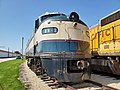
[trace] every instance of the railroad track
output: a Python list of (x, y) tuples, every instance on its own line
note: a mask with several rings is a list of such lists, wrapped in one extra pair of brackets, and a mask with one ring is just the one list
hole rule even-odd
[(101, 74), (103, 75), (93, 74), (91, 76), (91, 81), (96, 82), (99, 84), (101, 84), (101, 85), (103, 89), (104, 90), (106, 90), (103, 88), (110, 88), (107, 90), (120, 90), (120, 79), (119, 79), (115, 77), (108, 76)]
[(52, 78), (46, 74), (42, 75), (37, 74), (40, 79), (46, 84), (50, 87), (52, 88), (50, 89), (61, 90), (120, 90), (120, 78), (119, 80), (114, 77), (106, 76), (105, 75), (91, 74), (91, 79), (89, 80), (83, 81), (85, 82), (77, 83), (62, 83), (57, 80), (54, 78)]
[(79, 83), (62, 83), (58, 82), (55, 78), (52, 78), (46, 75), (42, 75), (44, 76), (38, 76), (42, 81), (43, 79), (44, 84), (45, 83), (54, 90), (120, 90), (120, 89), (105, 85), (103, 84), (105, 83), (101, 83), (97, 81), (91, 80), (87, 80), (83, 82)]
[(54, 90), (54, 89), (57, 90), (55, 89), (60, 90), (77, 90), (75, 88), (65, 83), (58, 82), (56, 79), (52, 78), (51, 78), (48, 76), (39, 76), (39, 78), (43, 80), (46, 84)]
[[(38, 77), (42, 80), (44, 80), (42, 81), (54, 90), (83, 90), (87, 87), (89, 87), (90, 89), (91, 85), (88, 86), (88, 82), (90, 84), (92, 83), (92, 84), (94, 83), (90, 82), (87, 81), (82, 83), (61, 83), (54, 79), (52, 79), (48, 76), (44, 76), (42, 77), (43, 76)], [(100, 90), (102, 90), (101, 88)], [(92, 86), (93, 88), (93, 85)]]
[(90, 80), (85, 81), (88, 82), (98, 86), (101, 87), (101, 90), (120, 90), (120, 89), (114, 88), (103, 84)]
[[(27, 62), (24, 62), (21, 66), (20, 73), (21, 71), (20, 77), (21, 75), (21, 79), (23, 83), (26, 87), (26, 90), (53, 90), (51, 89), (56, 90), (120, 90), (120, 79), (115, 78), (107, 76), (94, 74), (91, 75), (91, 80), (85, 81), (86, 82), (76, 83), (61, 83), (56, 80), (55, 79), (48, 76), (47, 74), (42, 76), (39, 74), (37, 77), (35, 74), (27, 65)], [(27, 82), (29, 83), (24, 83)], [(29, 89), (30, 88), (32, 89)]]

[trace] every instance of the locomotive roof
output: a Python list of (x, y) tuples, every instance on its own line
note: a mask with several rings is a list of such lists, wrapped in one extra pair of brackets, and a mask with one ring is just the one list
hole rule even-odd
[(120, 9), (117, 10), (111, 13), (100, 19), (100, 21), (110, 16), (111, 15), (113, 15), (115, 13), (120, 12)]
[[(49, 12), (51, 13), (47, 12), (39, 16), (39, 18), (43, 16), (50, 15), (58, 14), (62, 14), (64, 13), (57, 12)], [(66, 14), (64, 14), (64, 15), (65, 15)]]
[(7, 52), (9, 51), (1, 50), (0, 51), (1, 52)]
[[(0, 52), (1, 52), (4, 53), (2, 52), (8, 53), (8, 51), (6, 50), (1, 50), (0, 48)], [(9, 51), (10, 54), (16, 54), (16, 53)]]
[(92, 26), (88, 29), (93, 29), (99, 26), (99, 24), (96, 24)]
[[(38, 19), (42, 20), (41, 19), (42, 17), (46, 16), (50, 16), (54, 15), (52, 16), (57, 15), (61, 15), (65, 16), (60, 19), (61, 18), (57, 19), (59, 18), (56, 18), (53, 17), (48, 19), (53, 20), (55, 20), (53, 21), (58, 20), (60, 20), (58, 19), (65, 21), (72, 21), (68, 18), (70, 17), (65, 14), (60, 12), (49, 12), (51, 13), (47, 12), (46, 13), (39, 16)], [(83, 21), (79, 19), (79, 21), (77, 21), (77, 22), (86, 26), (87, 26)], [(48, 20), (47, 18), (46, 20)], [(40, 22), (42, 22), (41, 20)], [(62, 20), (62, 18), (63, 18), (63, 19)], [(37, 19), (36, 18), (36, 20), (37, 20)], [(43, 19), (43, 21), (44, 21), (44, 20)]]
[[(0, 50), (0, 52), (7, 52), (8, 53), (8, 51), (4, 50)], [(9, 52), (9, 53), (13, 53), (14, 52)]]

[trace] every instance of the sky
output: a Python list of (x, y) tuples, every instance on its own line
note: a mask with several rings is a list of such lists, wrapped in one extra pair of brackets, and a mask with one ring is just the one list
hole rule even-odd
[(116, 10), (120, 9), (120, 0), (0, 0), (0, 49), (8, 50), (8, 47), (10, 51), (15, 51), (17, 50), (21, 52), (22, 48), (21, 41), (22, 41), (22, 37), (24, 37), (24, 49), (26, 48), (26, 44), (28, 40), (32, 35), (34, 28), (34, 22), (37, 17), (46, 12), (61, 12), (66, 14), (67, 15), (68, 15), (73, 11), (77, 12), (80, 16), (80, 19), (85, 22), (88, 26), (89, 27), (94, 26), (92, 25), (98, 24), (99, 19), (111, 13)]

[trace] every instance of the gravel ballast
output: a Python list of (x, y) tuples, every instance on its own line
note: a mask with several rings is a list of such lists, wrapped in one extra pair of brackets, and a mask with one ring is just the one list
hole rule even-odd
[(27, 62), (25, 62), (21, 64), (19, 68), (20, 68), (19, 71), (19, 78), (20, 80), (23, 84), (25, 88), (25, 90), (53, 90), (39, 78), (38, 78), (34, 72), (30, 70), (28, 66), (27, 67)]

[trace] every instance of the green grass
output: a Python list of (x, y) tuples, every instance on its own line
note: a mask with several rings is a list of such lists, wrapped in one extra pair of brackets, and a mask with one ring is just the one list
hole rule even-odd
[(14, 59), (16, 60), (13, 60), (5, 62), (0, 63), (0, 90), (23, 90), (24, 88), (20, 81), (18, 80), (19, 74), (19, 65), (25, 60), (18, 59)]

